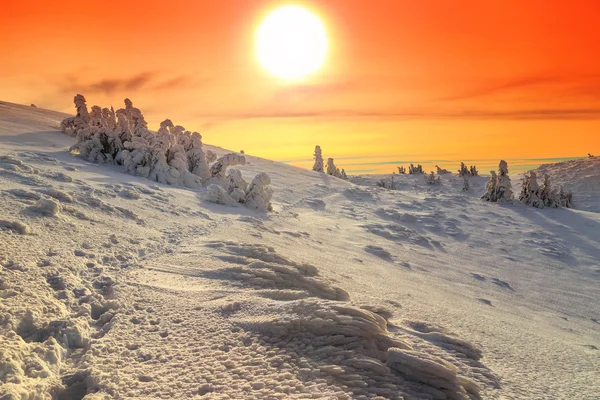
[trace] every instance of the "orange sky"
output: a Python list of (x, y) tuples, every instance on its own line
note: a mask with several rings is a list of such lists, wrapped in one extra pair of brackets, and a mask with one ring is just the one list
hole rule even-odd
[[(473, 158), (561, 157), (600, 153), (600, 1), (507, 0), (459, 0), (435, 1), (375, 0), (270, 1), (264, 0), (139, 0), (98, 2), (2, 0), (0, 23), (0, 99), (73, 113), (72, 96), (82, 92), (90, 105), (122, 107), (123, 97), (130, 97), (154, 129), (164, 117), (203, 134), (205, 142), (273, 159), (310, 159), (315, 143), (322, 146), (326, 157), (344, 157), (352, 155)], [(322, 18), (328, 32), (330, 49), (324, 68), (310, 78), (292, 84), (274, 77), (260, 67), (254, 52), (254, 34), (261, 17), (279, 4), (304, 4)]]

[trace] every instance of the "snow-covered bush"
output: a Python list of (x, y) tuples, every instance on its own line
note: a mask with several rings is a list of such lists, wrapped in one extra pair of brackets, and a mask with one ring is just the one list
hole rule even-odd
[(438, 165), (435, 165), (436, 170), (438, 175), (447, 174), (451, 173), (450, 172), (449, 170), (440, 168)]
[(422, 169), (422, 165), (418, 164), (420, 165), (415, 166), (411, 163), (409, 167), (409, 174), (420, 174), (424, 173)]
[(588, 153), (588, 157), (591, 158), (595, 158), (593, 157), (595, 156), (590, 153)]
[(470, 186), (469, 179), (467, 175), (464, 175), (463, 178), (463, 187), (462, 191), (468, 191), (470, 190)]
[(518, 199), (523, 203), (538, 208), (551, 207), (549, 208), (571, 207), (572, 199), (572, 193), (565, 193), (561, 186), (558, 192), (552, 189), (549, 175), (545, 174), (543, 183), (541, 187), (537, 182), (537, 176), (534, 171), (530, 171), (524, 178), (521, 192)]
[(342, 176), (340, 170), (335, 166), (333, 158), (328, 158), (327, 165), (326, 173), (329, 175), (340, 178), (342, 178)]
[(318, 144), (315, 148), (314, 155), (314, 159), (315, 161), (313, 167), (313, 171), (322, 172), (324, 167), (323, 162), (322, 152), (320, 147)]
[(78, 131), (87, 127), (90, 120), (90, 117), (87, 109), (86, 100), (83, 95), (78, 94), (74, 97), (74, 101), (77, 112), (76, 116), (67, 118), (61, 121), (61, 131), (72, 136), (77, 135)]
[(247, 207), (262, 211), (272, 211), (272, 207), (270, 202), (272, 195), (272, 190), (269, 186), (271, 182), (270, 178), (265, 172), (261, 172), (253, 179), (246, 192), (244, 202)]
[(425, 175), (425, 180), (428, 184), (433, 185), (437, 185), (441, 184), (441, 180), (439, 176), (436, 178), (433, 171), (431, 171), (429, 175)]
[(476, 166), (472, 165), (471, 167), (470, 165), (469, 172), (472, 177), (473, 176), (478, 176), (478, 172)]
[(461, 164), (459, 171), (458, 169), (458, 174), (459, 176), (463, 176), (470, 175), (470, 171), (467, 167), (462, 161)]
[(226, 191), (220, 185), (214, 184), (210, 184), (207, 188), (207, 200), (214, 203), (224, 205), (229, 205), (233, 203), (233, 201), (228, 195)]
[(220, 180), (225, 179), (226, 171), (229, 166), (241, 165), (245, 165), (245, 157), (236, 153), (228, 153), (223, 156), (216, 161), (210, 168), (210, 174), (211, 178), (220, 179)]
[(481, 198), (492, 202), (512, 201), (513, 195), (510, 178), (508, 175), (508, 167), (506, 161), (500, 160), (499, 169), (497, 176), (495, 172), (491, 171), (491, 177), (486, 187), (486, 191)]
[(406, 170), (405, 167), (401, 166), (396, 168), (398, 168), (398, 173), (401, 174), (406, 174)]
[(233, 168), (228, 170), (226, 177), (228, 181), (228, 185), (227, 194), (236, 202), (245, 202), (245, 195), (248, 188), (248, 183), (243, 179), (241, 171), (238, 169)]
[(341, 174), (341, 178), (345, 180), (349, 179), (348, 178), (348, 177), (344, 169), (342, 167)]

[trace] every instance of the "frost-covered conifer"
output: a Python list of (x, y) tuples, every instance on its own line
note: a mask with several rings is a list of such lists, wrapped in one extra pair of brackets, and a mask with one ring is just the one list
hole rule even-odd
[(469, 179), (467, 175), (464, 175), (463, 178), (463, 187), (462, 191), (468, 191), (470, 190), (470, 186)]
[(327, 165), (327, 169), (326, 171), (328, 175), (337, 176), (337, 169), (334, 163), (334, 159), (332, 158), (328, 158)]
[(438, 165), (435, 165), (436, 171), (437, 169), (437, 173), (438, 175), (447, 174), (451, 172), (449, 170), (440, 168)]
[(401, 166), (397, 167), (398, 169), (398, 173), (401, 174), (406, 174), (406, 170), (405, 167)]
[(341, 174), (341, 178), (345, 180), (348, 180), (348, 177), (344, 169), (342, 167)]
[(508, 175), (508, 167), (506, 161), (501, 160), (499, 166), (498, 174), (497, 175), (491, 170), (492, 175), (486, 187), (486, 191), (482, 197), (482, 199), (493, 202), (504, 201), (512, 201), (513, 195), (510, 178)]
[(241, 165), (245, 165), (245, 157), (236, 153), (230, 153), (226, 154), (217, 160), (211, 167), (210, 172), (211, 178), (213, 178), (221, 180), (225, 179), (226, 171), (229, 166)]
[(272, 207), (270, 202), (272, 195), (272, 190), (269, 186), (271, 182), (270, 178), (266, 173), (262, 172), (255, 176), (248, 188), (244, 202), (247, 207), (263, 211), (272, 211)]
[(474, 166), (470, 166), (469, 172), (471, 176), (478, 176), (478, 172), (476, 166), (472, 165)]
[(525, 204), (532, 205), (533, 207), (542, 208), (544, 207), (544, 203), (540, 197), (540, 188), (537, 182), (537, 176), (534, 171), (530, 171), (529, 174), (525, 175), (523, 180), (521, 192), (519, 195), (519, 200)]
[(418, 164), (420, 165), (415, 166), (411, 163), (409, 167), (409, 174), (420, 174), (424, 173), (422, 169), (422, 165)]
[(458, 175), (461, 176), (470, 175), (470, 172), (466, 165), (462, 162), (461, 161), (461, 165), (459, 170), (458, 171)]
[(322, 172), (324, 167), (323, 164), (323, 160), (321, 148), (318, 144), (315, 148), (314, 155), (314, 159), (315, 161), (313, 167), (313, 171)]
[(75, 117), (71, 117), (64, 119), (61, 123), (61, 130), (62, 132), (73, 136), (77, 135), (78, 131), (82, 129), (87, 128), (90, 118), (89, 114), (87, 109), (86, 100), (83, 95), (77, 94), (74, 98), (74, 102), (77, 112)]
[(231, 198), (234, 202), (245, 202), (245, 194), (248, 188), (248, 184), (243, 178), (240, 169), (230, 168), (227, 173), (228, 186), (227, 193)]
[(187, 156), (188, 158), (189, 168), (192, 173), (204, 180), (208, 179), (211, 175), (210, 169), (206, 157), (206, 155), (203, 150), (202, 136), (197, 132), (192, 132), (188, 137)]
[(436, 178), (433, 171), (431, 171), (429, 175), (425, 175), (425, 180), (428, 184), (432, 185), (436, 185), (441, 184), (441, 180), (439, 176)]

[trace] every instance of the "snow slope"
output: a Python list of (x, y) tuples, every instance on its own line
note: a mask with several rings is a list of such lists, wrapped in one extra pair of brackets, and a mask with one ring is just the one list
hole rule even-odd
[[(600, 214), (593, 212), (594, 191), (578, 199), (578, 179), (595, 174), (589, 163), (553, 171), (573, 185), (578, 210), (530, 208), (481, 202), (486, 177), (471, 178), (471, 191), (462, 193), (462, 178), (444, 174), (441, 185), (427, 185), (422, 176), (396, 176), (397, 191), (375, 187), (381, 176), (354, 176), (351, 182), (247, 155), (248, 165), (240, 167), (246, 179), (264, 171), (272, 178), (274, 213), (262, 214), (243, 207), (220, 206), (206, 201), (206, 191), (172, 187), (123, 174), (117, 167), (87, 163), (65, 151), (75, 140), (56, 131), (63, 114), (0, 102), (0, 398), (81, 399), (127, 398), (186, 399), (192, 398), (455, 399), (600, 399), (600, 291)], [(208, 147), (221, 155), (226, 150)]]

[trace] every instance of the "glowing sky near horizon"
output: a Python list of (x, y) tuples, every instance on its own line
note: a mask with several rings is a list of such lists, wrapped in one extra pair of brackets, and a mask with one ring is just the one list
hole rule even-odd
[[(95, 3), (75, 1), (3, 0), (0, 25), (0, 99), (73, 113), (72, 96), (82, 92), (90, 105), (121, 107), (123, 98), (128, 97), (143, 111), (152, 129), (167, 117), (191, 130), (199, 130), (207, 143), (274, 159), (305, 159), (319, 143), (326, 157), (391, 155), (434, 158), (520, 158), (576, 156), (600, 152), (600, 26), (600, 3), (593, 1), (550, 2), (538, 0), (518, 1), (434, 0), (430, 1), (380, 0), (376, 2), (357, 0), (299, 1), (294, 2), (259, 0), (146, 1), (110, 2), (101, 7)], [(320, 18), (328, 34), (328, 56), (321, 69), (304, 79), (290, 82), (268, 73), (257, 60), (254, 39), (261, 20), (274, 8), (291, 3), (305, 7)]]

